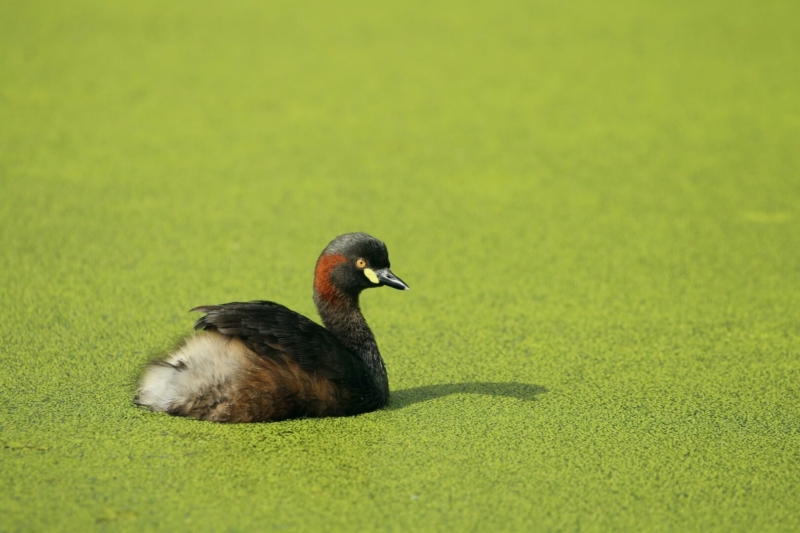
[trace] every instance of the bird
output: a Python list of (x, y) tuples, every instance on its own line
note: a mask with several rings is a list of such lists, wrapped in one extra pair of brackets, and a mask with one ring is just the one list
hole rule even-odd
[(196, 331), (166, 358), (146, 365), (133, 402), (150, 410), (195, 419), (231, 423), (262, 422), (311, 417), (351, 416), (380, 409), (388, 404), (389, 392), (387, 372), (374, 336), (360, 309), (359, 298), (362, 290), (384, 286), (406, 291), (410, 287), (391, 271), (387, 248), (383, 242), (363, 232), (338, 235), (323, 250), (316, 263), (313, 285), (313, 299), (324, 326), (278, 303), (263, 300), (199, 306), (191, 310), (203, 313), (193, 326)]

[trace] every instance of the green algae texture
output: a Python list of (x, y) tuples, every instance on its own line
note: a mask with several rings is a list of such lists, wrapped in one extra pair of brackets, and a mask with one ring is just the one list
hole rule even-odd
[[(7, 0), (0, 5), (0, 530), (4, 531), (800, 531), (800, 51), (800, 2), (509, 1), (477, 2), (54, 2)], [(131, 402), (141, 368), (191, 331), (194, 305), (269, 298), (317, 319), (310, 295), (315, 258), (331, 238), (346, 231), (367, 231), (388, 243), (393, 269), (412, 289), (365, 292), (361, 303), (386, 359), (393, 396), (389, 408), (358, 417), (241, 425), (202, 423), (139, 410)]]

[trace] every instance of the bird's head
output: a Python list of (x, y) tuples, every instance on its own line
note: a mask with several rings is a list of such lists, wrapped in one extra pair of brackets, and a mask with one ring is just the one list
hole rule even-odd
[(408, 286), (391, 272), (387, 248), (383, 242), (365, 233), (347, 233), (337, 237), (328, 244), (320, 256), (316, 264), (314, 287), (317, 294), (330, 301), (343, 294), (357, 296), (363, 289), (386, 286), (401, 290), (409, 290)]

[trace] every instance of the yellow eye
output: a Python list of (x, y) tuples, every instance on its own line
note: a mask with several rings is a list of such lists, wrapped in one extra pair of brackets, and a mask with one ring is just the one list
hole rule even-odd
[(367, 265), (366, 261), (364, 259), (360, 258), (356, 260), (356, 266), (361, 269), (365, 268)]

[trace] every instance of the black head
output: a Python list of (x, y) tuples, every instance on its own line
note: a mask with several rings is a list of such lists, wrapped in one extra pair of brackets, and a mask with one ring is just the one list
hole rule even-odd
[(340, 291), (349, 294), (356, 294), (365, 289), (374, 287), (387, 286), (402, 290), (408, 290), (408, 286), (391, 272), (388, 252), (384, 243), (365, 233), (348, 233), (337, 237), (328, 244), (318, 259), (315, 275), (315, 289), (322, 295), (331, 295), (335, 292)]

